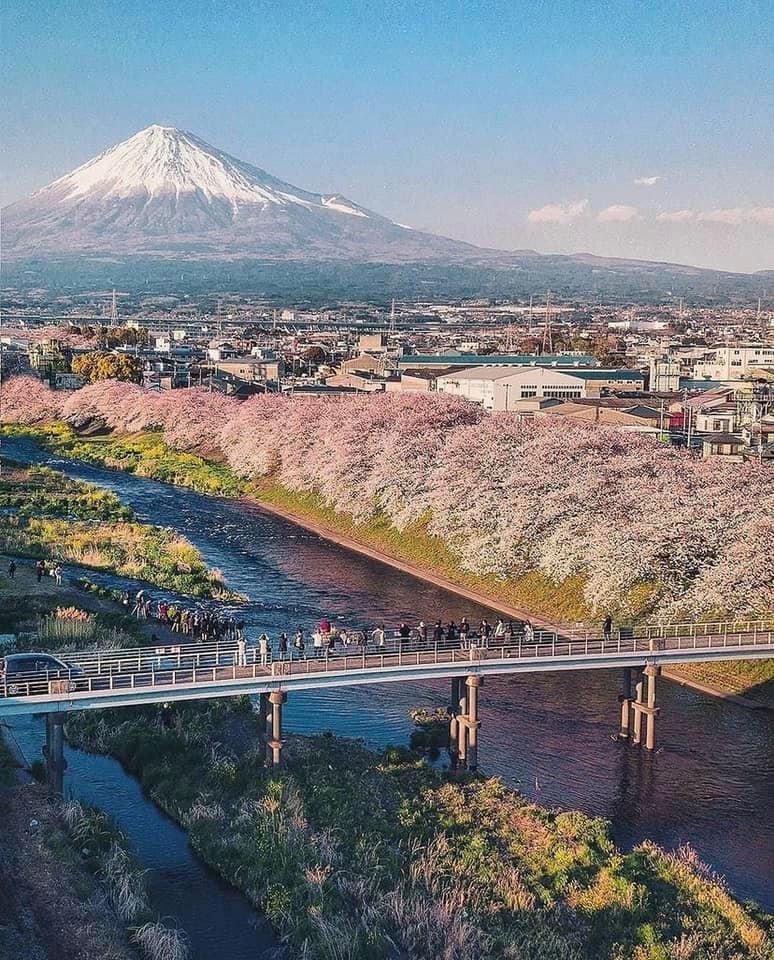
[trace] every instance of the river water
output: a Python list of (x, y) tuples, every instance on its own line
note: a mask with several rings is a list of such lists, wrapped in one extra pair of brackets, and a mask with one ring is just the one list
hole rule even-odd
[[(774, 712), (747, 710), (662, 680), (659, 685), (658, 749), (652, 756), (615, 740), (621, 677), (615, 670), (487, 678), (481, 697), (480, 767), (542, 804), (573, 808), (611, 819), (615, 838), (626, 847), (648, 837), (669, 849), (689, 842), (742, 899), (750, 897), (774, 911)], [(70, 475), (112, 490), (144, 520), (176, 529), (197, 545), (208, 565), (222, 570), (230, 587), (251, 597), (242, 611), (251, 638), (264, 630), (271, 635), (313, 625), (324, 615), (350, 626), (409, 623), (467, 616), (473, 622), (493, 612), (380, 563), (335, 546), (248, 503), (216, 499), (133, 476), (57, 460), (50, 464)], [(410, 707), (446, 705), (449, 684), (440, 682), (389, 684), (293, 693), (286, 706), (285, 720), (288, 730), (304, 733), (323, 730), (363, 738), (372, 746), (406, 741), (412, 727), (407, 715)], [(9, 456), (46, 461), (48, 455), (16, 442), (5, 444)], [(86, 775), (83, 765), (111, 763), (103, 758), (89, 758), (69, 771), (73, 782)], [(93, 802), (105, 807), (98, 782), (93, 787)]]

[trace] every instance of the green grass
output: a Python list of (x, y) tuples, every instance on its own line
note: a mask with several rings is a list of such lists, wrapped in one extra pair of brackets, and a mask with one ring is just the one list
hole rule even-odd
[(420, 960), (478, 957), (541, 960), (675, 960), (736, 960), (769, 958), (771, 918), (737, 903), (687, 850), (672, 856), (647, 843), (626, 855), (611, 842), (608, 822), (576, 812), (553, 812), (530, 803), (498, 781), (463, 774), (449, 781), (405, 748), (389, 748), (379, 756), (357, 743), (325, 735), (287, 740), (287, 768), (279, 774), (265, 767), (258, 747), (256, 723), (247, 700), (72, 716), (67, 735), (80, 746), (112, 753), (139, 779), (150, 795), (188, 830), (193, 848), (220, 874), (244, 892), (295, 946), (322, 960), (383, 960), (400, 954)]
[(20, 556), (44, 559), (115, 572), (123, 576), (141, 580), (191, 596), (208, 597), (225, 592), (220, 576), (209, 571), (196, 548), (186, 540), (167, 529), (137, 522), (131, 510), (123, 506), (115, 496), (87, 483), (70, 480), (60, 472), (38, 467), (27, 467), (4, 461), (0, 491), (0, 505), (7, 509), (0, 516), (0, 552)]
[(58, 456), (75, 459), (190, 488), (198, 492), (236, 498), (244, 492), (245, 483), (226, 467), (191, 454), (171, 450), (156, 431), (125, 436), (107, 435), (79, 437), (74, 429), (66, 424), (53, 421), (39, 426), (6, 425), (0, 429), (0, 436), (17, 437), (34, 440)]

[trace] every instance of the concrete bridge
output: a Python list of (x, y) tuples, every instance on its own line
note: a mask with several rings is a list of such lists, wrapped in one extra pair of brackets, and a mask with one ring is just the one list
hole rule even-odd
[[(506, 643), (491, 639), (485, 646), (472, 639), (466, 646), (394, 641), (384, 647), (345, 647), (332, 655), (285, 656), (262, 663), (258, 651), (249, 647), (241, 663), (236, 642), (169, 644), (128, 649), (70, 653), (65, 657), (70, 668), (65, 676), (36, 672), (5, 677), (0, 688), (0, 717), (32, 713), (47, 714), (47, 758), (61, 784), (62, 724), (68, 711), (258, 694), (262, 727), (270, 727), (266, 750), (273, 765), (282, 762), (282, 707), (291, 691), (325, 687), (450, 678), (450, 748), (453, 761), (475, 769), (477, 762), (480, 687), (487, 675), (622, 668), (625, 683), (620, 698), (620, 735), (651, 750), (655, 747), (656, 681), (662, 666), (715, 660), (758, 659), (774, 657), (774, 620), (655, 624), (638, 627), (632, 635), (601, 636), (577, 628), (562, 633), (537, 632), (528, 644), (523, 638)], [(642, 672), (645, 677), (633, 684), (633, 672)]]

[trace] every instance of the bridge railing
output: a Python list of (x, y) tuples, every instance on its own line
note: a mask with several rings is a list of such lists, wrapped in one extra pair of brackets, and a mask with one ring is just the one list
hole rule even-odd
[[(723, 620), (700, 622), (681, 621), (645, 624), (631, 627), (623, 626), (611, 630), (611, 639), (618, 637), (630, 638), (634, 637), (647, 640), (658, 639), (704, 637), (723, 637), (751, 633), (765, 634), (774, 630), (774, 618), (763, 619)], [(598, 625), (592, 626), (581, 624), (568, 627), (564, 635), (574, 640), (596, 639), (603, 637), (603, 632)]]
[(576, 638), (543, 633), (528, 641), (522, 638), (508, 642), (457, 644), (401, 644), (380, 648), (369, 645), (355, 650), (345, 647), (332, 654), (311, 648), (308, 655), (267, 656), (265, 664), (256, 648), (248, 648), (243, 658), (235, 641), (190, 644), (161, 644), (151, 647), (74, 653), (68, 656), (68, 670), (6, 675), (0, 685), (0, 697), (51, 696), (63, 697), (71, 693), (122, 690), (184, 684), (213, 683), (237, 680), (284, 678), (319, 673), (378, 670), (390, 668), (459, 664), (462, 671), (477, 663), (582, 658), (590, 661), (606, 655), (641, 654), (644, 661), (649, 653), (731, 649), (737, 655), (747, 647), (770, 648), (774, 656), (774, 624), (770, 621), (744, 621), (738, 630), (693, 631), (687, 634), (635, 637), (592, 637)]

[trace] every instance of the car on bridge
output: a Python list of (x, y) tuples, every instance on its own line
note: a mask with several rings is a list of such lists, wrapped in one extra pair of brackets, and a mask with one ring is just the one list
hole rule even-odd
[(76, 688), (76, 678), (83, 674), (82, 668), (74, 664), (69, 664), (48, 653), (26, 652), (7, 655), (0, 660), (0, 681), (7, 696), (53, 692), (49, 686), (52, 681), (62, 685), (66, 684), (68, 688), (56, 692), (70, 692)]

